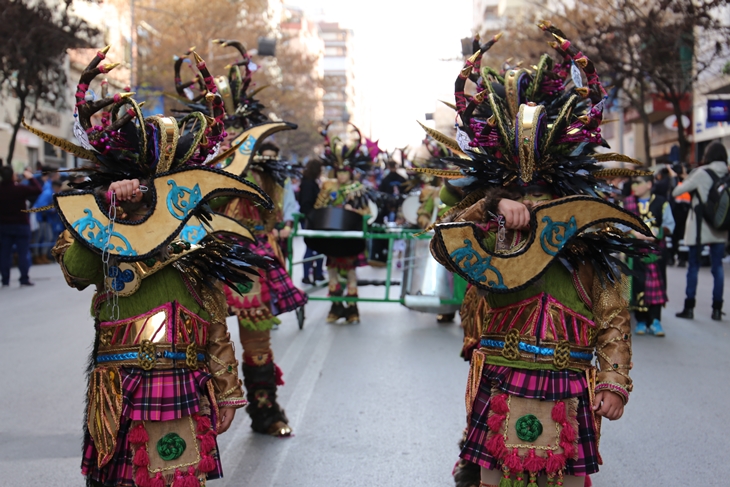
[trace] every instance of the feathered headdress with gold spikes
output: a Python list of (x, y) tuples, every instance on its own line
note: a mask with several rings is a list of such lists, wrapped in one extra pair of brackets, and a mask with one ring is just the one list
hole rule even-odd
[[(557, 61), (545, 53), (535, 66), (508, 68), (503, 72), (481, 65), (482, 57), (499, 39), (499, 34), (481, 46), (477, 38), (473, 43), (474, 53), (466, 62), (455, 81), (455, 109), (458, 115), (457, 134), (455, 140), (424, 126), (429, 135), (463, 157), (454, 157), (447, 159), (461, 170), (458, 178), (451, 172), (451, 183), (464, 189), (465, 194), (482, 187), (547, 185), (556, 196), (583, 195), (597, 196), (613, 191), (604, 178), (614, 177), (617, 171), (608, 171), (599, 163), (611, 161), (634, 164), (639, 162), (625, 156), (611, 153), (598, 153), (601, 147), (609, 147), (600, 133), (606, 94), (592, 62), (549, 22), (543, 21), (538, 26), (553, 37), (550, 44), (560, 57)], [(645, 174), (645, 170), (621, 169), (620, 174), (628, 176)], [(468, 80), (476, 85), (476, 94), (468, 95), (465, 90)]]
[(337, 135), (333, 136), (330, 132), (331, 122), (329, 122), (322, 131), (321, 134), (324, 138), (324, 150), (321, 157), (324, 166), (332, 168), (336, 170), (342, 170), (366, 172), (371, 169), (373, 163), (381, 152), (379, 147), (377, 141), (372, 141), (364, 137), (358, 128), (353, 123), (348, 123), (348, 127), (350, 127), (354, 136), (352, 142), (343, 142), (342, 138)]

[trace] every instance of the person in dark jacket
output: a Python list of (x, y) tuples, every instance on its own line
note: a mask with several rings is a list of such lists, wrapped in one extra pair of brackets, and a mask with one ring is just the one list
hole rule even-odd
[[(312, 211), (318, 195), (320, 191), (319, 181), (322, 171), (322, 161), (313, 159), (308, 162), (303, 172), (303, 176), (300, 185), (299, 200), (300, 210), (302, 214), (307, 215)], [(304, 275), (302, 282), (306, 284), (310, 284), (326, 280), (323, 274), (323, 259), (317, 259), (317, 260), (304, 263)], [(319, 255), (314, 251), (308, 247), (304, 256), (305, 259)], [(313, 270), (313, 279), (310, 279), (310, 275)]]
[(23, 175), (28, 181), (28, 185), (16, 184), (15, 177), (12, 167), (3, 165), (0, 169), (0, 274), (2, 278), (2, 287), (9, 286), (13, 246), (15, 246), (18, 256), (18, 265), (20, 272), (20, 286), (32, 286), (33, 284), (29, 279), (29, 272), (30, 264), (29, 249), (31, 232), (28, 214), (23, 212), (27, 207), (27, 202), (36, 198), (41, 193), (42, 188), (29, 170), (25, 171)]

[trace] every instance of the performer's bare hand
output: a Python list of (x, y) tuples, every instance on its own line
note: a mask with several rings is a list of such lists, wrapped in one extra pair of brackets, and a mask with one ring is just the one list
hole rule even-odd
[(220, 414), (219, 423), (217, 430), (218, 434), (224, 433), (230, 427), (235, 415), (236, 409), (229, 407), (223, 407), (219, 409)]
[(498, 205), (498, 211), (505, 219), (505, 227), (508, 229), (520, 229), (528, 227), (530, 223), (530, 213), (526, 205), (520, 202), (508, 199), (501, 199)]
[(126, 180), (116, 181), (111, 184), (108, 189), (108, 192), (114, 193), (117, 201), (128, 201), (136, 203), (141, 201), (143, 195), (140, 189), (140, 183), (138, 179), (133, 179), (131, 180)]
[(593, 406), (593, 410), (598, 414), (612, 421), (618, 419), (622, 416), (624, 409), (623, 399), (617, 394), (610, 391), (601, 391), (596, 394)]
[(349, 204), (345, 204), (344, 207), (344, 209), (352, 211), (354, 211), (354, 208)]
[(279, 231), (279, 238), (282, 239), (287, 239), (290, 235), (292, 230), (290, 226), (286, 226), (280, 230)]

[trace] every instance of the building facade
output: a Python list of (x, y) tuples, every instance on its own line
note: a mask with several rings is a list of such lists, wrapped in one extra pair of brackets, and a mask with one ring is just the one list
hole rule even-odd
[(354, 34), (352, 30), (343, 28), (337, 23), (329, 22), (319, 22), (320, 34), (324, 42), (324, 57), (323, 61), (324, 79), (324, 95), (323, 99), (324, 121), (333, 123), (331, 129), (339, 133), (346, 133), (346, 122), (354, 122), (353, 117), (357, 110), (356, 102), (357, 96), (355, 84)]

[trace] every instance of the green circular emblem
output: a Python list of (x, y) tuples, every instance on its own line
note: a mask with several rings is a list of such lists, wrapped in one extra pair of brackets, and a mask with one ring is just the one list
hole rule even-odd
[(169, 433), (158, 440), (156, 447), (159, 455), (162, 460), (167, 461), (175, 460), (181, 456), (185, 450), (186, 444), (184, 440), (176, 433)]
[(244, 284), (239, 283), (236, 285), (237, 289), (241, 295), (243, 295), (247, 294), (253, 289), (254, 283), (253, 281), (250, 281)]
[(521, 440), (529, 442), (533, 442), (543, 433), (543, 426), (537, 417), (531, 414), (520, 417), (517, 421), (515, 425), (517, 437)]

